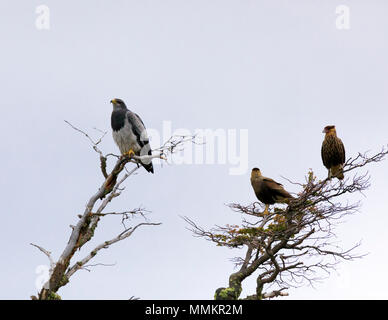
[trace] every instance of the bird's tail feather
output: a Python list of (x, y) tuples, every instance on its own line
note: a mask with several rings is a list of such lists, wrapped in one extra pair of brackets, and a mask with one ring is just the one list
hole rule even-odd
[[(152, 161), (151, 159), (147, 159), (149, 160), (140, 161), (141, 165), (149, 172), (153, 174), (154, 172)], [(145, 145), (147, 146), (144, 146), (140, 153), (140, 154), (144, 154), (145, 150), (147, 155), (152, 156), (152, 152), (149, 144)]]
[(142, 166), (149, 172), (153, 174), (154, 173), (152, 161), (151, 163), (147, 164), (142, 163)]
[(339, 180), (343, 180), (344, 179), (343, 166), (342, 164), (335, 166), (331, 168), (331, 176), (338, 178)]

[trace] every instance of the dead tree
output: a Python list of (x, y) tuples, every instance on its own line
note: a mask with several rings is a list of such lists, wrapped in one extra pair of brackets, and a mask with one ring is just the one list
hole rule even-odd
[(262, 214), (263, 206), (257, 202), (246, 206), (239, 204), (230, 204), (229, 207), (235, 212), (242, 214), (242, 225), (235, 225), (217, 226), (208, 231), (198, 225), (192, 220), (185, 217), (194, 235), (209, 240), (218, 246), (245, 249), (245, 255), (233, 259), (238, 270), (230, 274), (228, 287), (218, 288), (215, 292), (215, 300), (232, 300), (239, 299), (241, 294), (243, 281), (255, 273), (257, 291), (243, 299), (257, 300), (287, 295), (286, 288), (301, 286), (306, 283), (312, 284), (315, 280), (320, 280), (320, 274), (330, 272), (342, 260), (352, 260), (364, 256), (355, 252), (360, 243), (344, 250), (338, 246), (335, 228), (346, 216), (356, 213), (360, 207), (360, 202), (350, 203), (343, 196), (355, 193), (361, 193), (370, 186), (368, 172), (359, 173), (359, 170), (372, 163), (380, 162), (388, 153), (388, 148), (383, 148), (380, 152), (372, 156), (360, 153), (354, 158), (350, 158), (344, 165), (345, 180), (327, 179), (319, 180), (310, 169), (304, 183), (292, 183), (301, 189), (293, 201), (288, 204), (286, 208), (276, 207), (268, 214)]
[[(100, 168), (104, 179), (102, 184), (94, 194), (89, 199), (82, 215), (78, 216), (79, 219), (75, 226), (71, 226), (72, 230), (70, 237), (64, 250), (57, 261), (54, 261), (51, 252), (42, 247), (35, 244), (31, 244), (45, 254), (48, 258), (50, 262), (49, 279), (44, 285), (37, 297), (33, 296), (30, 298), (42, 300), (62, 299), (57, 293), (59, 289), (67, 284), (69, 280), (78, 270), (85, 269), (92, 266), (88, 263), (98, 254), (101, 249), (106, 249), (113, 244), (130, 237), (139, 227), (160, 225), (160, 223), (149, 222), (147, 218), (142, 222), (128, 227), (128, 222), (132, 217), (139, 216), (144, 217), (145, 210), (141, 208), (119, 212), (106, 212), (105, 210), (110, 202), (120, 195), (124, 191), (123, 183), (130, 177), (140, 168), (139, 161), (157, 158), (165, 160), (173, 153), (180, 150), (186, 142), (194, 142), (195, 136), (173, 136), (159, 148), (153, 151), (151, 156), (147, 155), (141, 156), (132, 155), (131, 157), (111, 154), (104, 155), (102, 151), (99, 149), (99, 145), (106, 133), (102, 132), (100, 139), (94, 141), (88, 134), (65, 121), (69, 125), (75, 130), (85, 136), (90, 142), (94, 150), (98, 153), (100, 160)], [(120, 216), (123, 230), (114, 237), (104, 241), (97, 245), (82, 258), (75, 261), (74, 256), (83, 246), (93, 238), (96, 229), (101, 219), (107, 216)], [(108, 158), (113, 158), (117, 160), (108, 174), (107, 167)], [(126, 164), (135, 164), (131, 169), (127, 168)]]

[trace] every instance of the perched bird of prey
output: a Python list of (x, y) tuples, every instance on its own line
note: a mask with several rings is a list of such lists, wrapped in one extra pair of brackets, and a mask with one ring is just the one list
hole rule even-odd
[[(151, 149), (144, 123), (137, 114), (127, 109), (125, 103), (120, 99), (114, 99), (110, 101), (113, 105), (113, 111), (111, 115), (111, 124), (113, 132), (113, 139), (118, 146), (122, 155), (126, 155), (130, 156), (134, 154), (140, 156), (147, 155), (151, 155)], [(149, 172), (154, 173), (153, 168), (152, 160), (147, 159), (147, 160), (141, 161), (142, 166)]]
[(343, 168), (345, 161), (345, 150), (343, 142), (337, 137), (336, 130), (334, 125), (329, 125), (324, 128), (323, 133), (325, 133), (325, 137), (321, 149), (321, 155), (324, 166), (328, 169), (328, 178), (336, 177), (340, 180), (344, 179)]
[(270, 204), (279, 203), (287, 203), (287, 201), (294, 198), (283, 188), (282, 184), (279, 183), (270, 178), (262, 176), (260, 169), (256, 168), (253, 168), (251, 174), (251, 184), (253, 188), (257, 198), (266, 205), (265, 209), (264, 214), (268, 214), (268, 209)]

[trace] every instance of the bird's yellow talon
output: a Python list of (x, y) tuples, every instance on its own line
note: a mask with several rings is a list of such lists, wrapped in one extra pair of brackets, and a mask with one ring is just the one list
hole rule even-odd
[(131, 148), (125, 155), (129, 157), (130, 159), (134, 154), (135, 156), (135, 153)]

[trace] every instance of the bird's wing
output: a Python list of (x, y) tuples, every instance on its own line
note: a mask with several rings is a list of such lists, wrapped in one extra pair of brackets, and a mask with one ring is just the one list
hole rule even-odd
[(341, 150), (341, 157), (342, 163), (345, 163), (345, 148), (343, 143), (341, 139), (339, 139), (339, 142)]
[[(128, 110), (127, 115), (128, 120), (132, 127), (133, 133), (135, 134), (137, 141), (141, 148), (140, 155), (152, 155), (152, 152), (145, 126), (141, 118), (135, 113)], [(153, 167), (152, 160), (141, 160), (142, 164), (148, 172), (154, 173)]]
[(292, 197), (283, 187), (283, 185), (277, 182), (272, 179), (268, 178), (264, 178), (263, 181), (265, 184), (266, 188), (270, 189), (273, 193), (282, 197), (287, 198), (292, 198)]
[(263, 181), (268, 185), (275, 187), (277, 184), (277, 186), (281, 186), (282, 187), (283, 185), (277, 182), (270, 178), (265, 177), (264, 179), (263, 177)]
[(135, 113), (128, 110), (126, 115), (127, 115), (128, 120), (132, 127), (132, 129), (137, 138), (138, 144), (142, 147), (148, 144), (149, 142), (148, 136), (143, 122), (139, 116)]
[(330, 139), (329, 139), (325, 137), (325, 138), (322, 143), (321, 150), (321, 158), (324, 165), (329, 170), (332, 165), (332, 144), (330, 143)]

